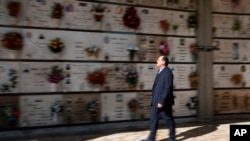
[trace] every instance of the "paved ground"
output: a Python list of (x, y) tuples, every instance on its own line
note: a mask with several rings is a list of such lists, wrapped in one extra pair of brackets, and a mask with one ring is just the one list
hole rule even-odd
[[(176, 129), (177, 135), (177, 141), (229, 141), (229, 128), (230, 124), (237, 124), (250, 125), (250, 121), (232, 121), (230, 122), (223, 122), (217, 123), (215, 122), (207, 124), (195, 123), (186, 123), (178, 124)], [(139, 141), (146, 138), (149, 132), (149, 130), (145, 129), (138, 129), (134, 130), (128, 129), (130, 130), (123, 130), (125, 131), (120, 130), (116, 131), (106, 131), (99, 133), (94, 134), (94, 133), (72, 135), (59, 135), (36, 137), (31, 137), (27, 139), (22, 139), (16, 140), (18, 139), (11, 140), (12, 141)], [(168, 131), (165, 127), (160, 127), (157, 134), (157, 141), (165, 141), (168, 137)], [(1, 141), (5, 141), (2, 138)], [(11, 139), (5, 140), (10, 141)]]
[[(196, 124), (192, 123), (194, 124), (187, 124), (180, 126), (177, 127), (177, 141), (229, 141), (229, 123), (219, 124), (206, 124), (208, 125), (200, 124)], [(90, 137), (85, 139), (87, 141), (139, 141), (146, 138), (149, 132), (148, 130), (145, 130), (141, 131), (130, 131), (119, 133), (111, 133), (106, 135)], [(157, 141), (163, 141), (167, 140), (168, 136), (168, 130), (166, 129), (159, 129), (157, 135)], [(250, 122), (239, 122), (237, 123), (233, 123), (236, 124), (250, 124)]]

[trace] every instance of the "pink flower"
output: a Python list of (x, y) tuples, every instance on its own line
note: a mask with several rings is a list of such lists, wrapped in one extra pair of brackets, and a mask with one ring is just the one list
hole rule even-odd
[(59, 83), (62, 79), (63, 81), (63, 77), (62, 74), (58, 73), (57, 74), (53, 74), (49, 75), (48, 81), (51, 83)]
[(63, 73), (62, 69), (61, 69), (56, 65), (51, 68), (51, 72), (46, 76), (48, 76), (47, 80), (49, 81), (47, 82), (54, 83), (58, 83), (62, 80), (64, 79)]
[(161, 41), (160, 49), (159, 50), (162, 55), (168, 55), (170, 51), (168, 44), (168, 42), (167, 41), (163, 41), (162, 43)]

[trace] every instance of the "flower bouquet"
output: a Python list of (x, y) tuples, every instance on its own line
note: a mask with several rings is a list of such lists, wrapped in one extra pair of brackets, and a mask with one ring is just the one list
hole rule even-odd
[(48, 76), (47, 79), (49, 83), (53, 83), (56, 84), (60, 82), (60, 81), (64, 79), (63, 72), (63, 70), (58, 67), (60, 66), (54, 65), (56, 66), (52, 66), (49, 73), (46, 75)]
[(175, 33), (176, 33), (179, 27), (179, 25), (178, 24), (174, 24), (173, 23), (172, 28), (174, 32)]
[(136, 112), (138, 110), (139, 106), (139, 101), (138, 103), (137, 99), (134, 98), (130, 100), (127, 105), (130, 111), (132, 112)]
[(198, 87), (198, 72), (196, 71), (194, 71), (190, 73), (188, 77), (191, 89), (192, 87), (193, 89)]
[(195, 33), (195, 29), (196, 29), (198, 25), (197, 16), (196, 14), (190, 14), (188, 17), (187, 22), (187, 26), (189, 30), (190, 35), (191, 34), (194, 34)]
[(198, 57), (198, 51), (196, 43), (191, 43), (189, 47), (189, 50), (192, 56), (192, 61), (195, 61), (193, 62), (197, 61)]
[(58, 86), (57, 84), (64, 79), (63, 72), (63, 70), (58, 67), (60, 66), (54, 65), (56, 66), (52, 66), (49, 73), (47, 75), (47, 79), (50, 84), (50, 91), (52, 92), (56, 92), (58, 90)]
[(135, 69), (131, 69), (127, 71), (129, 72), (126, 73), (126, 81), (129, 85), (130, 89), (136, 89), (136, 86), (138, 82), (138, 77), (139, 77), (138, 73)]
[(21, 3), (20, 2), (14, 1), (10, 0), (12, 1), (8, 1), (7, 4), (7, 8), (9, 16), (12, 16), (10, 18), (13, 22), (13, 24), (16, 24), (17, 22), (17, 20), (21, 10)]
[(131, 119), (135, 119), (136, 117), (136, 113), (139, 107), (139, 103), (137, 99), (134, 98), (130, 100), (129, 101), (127, 104), (128, 108), (130, 111)]
[(61, 20), (63, 16), (63, 12), (64, 6), (63, 8), (62, 4), (54, 2), (52, 6), (51, 17), (51, 18), (55, 20), (56, 27), (57, 26), (61, 25), (60, 24), (60, 20)]
[(7, 7), (8, 13), (9, 15), (17, 18), (19, 16), (21, 9), (21, 3), (16, 1), (12, 1), (12, 0), (8, 2), (7, 3)]
[(2, 46), (8, 49), (13, 50), (21, 50), (23, 46), (23, 37), (20, 33), (14, 32), (7, 32), (9, 33), (5, 33), (3, 36), (3, 39), (1, 40), (2, 44)]
[(51, 115), (53, 123), (58, 123), (58, 114), (62, 113), (63, 111), (63, 106), (60, 101), (56, 101), (53, 103), (52, 104), (50, 108), (51, 110)]
[(236, 35), (241, 29), (242, 27), (242, 24), (239, 18), (235, 18), (233, 22), (232, 30), (233, 30)]
[(56, 3), (53, 3), (51, 15), (51, 18), (56, 19), (61, 19), (63, 16), (63, 12), (64, 6), (63, 8), (62, 4), (58, 3), (54, 2)]
[(18, 122), (18, 118), (20, 117), (20, 113), (19, 109), (15, 107), (10, 105), (5, 105), (7, 106), (2, 106), (0, 107), (1, 113), (6, 120), (8, 124), (10, 127), (14, 127), (17, 126)]
[(169, 55), (170, 50), (168, 44), (168, 42), (166, 41), (162, 41), (159, 49), (160, 54), (165, 56)]
[(166, 20), (161, 20), (159, 23), (161, 28), (164, 33), (168, 32), (169, 30), (169, 26), (170, 26), (168, 21)]
[(17, 80), (18, 77), (17, 72), (15, 69), (10, 69), (8, 74), (9, 78), (9, 82), (7, 83), (3, 83), (5, 84), (0, 85), (0, 92), (4, 93), (7, 92), (12, 92), (12, 90), (16, 88), (18, 83)]
[(242, 0), (231, 0), (232, 8), (232, 10), (237, 10), (235, 9), (239, 8), (241, 1)]
[(132, 62), (134, 59), (134, 57), (138, 50), (138, 47), (134, 45), (132, 45), (128, 47), (127, 50), (129, 54), (129, 58)]
[(86, 106), (86, 109), (89, 113), (91, 117), (92, 122), (93, 121), (97, 121), (97, 118), (100, 111), (100, 103), (98, 99), (93, 99), (89, 101)]
[(94, 7), (91, 9), (91, 12), (94, 12), (94, 18), (96, 22), (101, 22), (103, 18), (105, 10), (106, 10), (106, 6), (105, 8), (102, 4), (97, 4), (92, 6)]
[(96, 70), (92, 72), (87, 73), (87, 77), (86, 78), (89, 83), (93, 85), (98, 85), (103, 86), (106, 82), (106, 76), (104, 72), (100, 69)]
[(240, 85), (245, 86), (244, 77), (243, 78), (242, 74), (233, 74), (230, 79), (231, 81), (235, 86)]
[(53, 53), (57, 53), (61, 52), (64, 48), (64, 45), (60, 38), (56, 38), (52, 40), (51, 40), (48, 46), (49, 50), (53, 52)]
[(197, 15), (195, 14), (191, 14), (188, 16), (187, 23), (187, 27), (190, 28), (197, 28), (198, 23), (197, 20)]
[(100, 54), (101, 49), (95, 46), (91, 46), (93, 47), (89, 47), (85, 49), (86, 52), (88, 57), (93, 56), (96, 58), (100, 57), (99, 56), (99, 52)]
[(135, 8), (133, 7), (128, 7), (125, 12), (125, 13), (122, 18), (123, 20), (123, 24), (128, 27), (134, 29), (138, 29), (138, 28), (140, 24), (140, 19), (138, 15), (137, 16), (137, 12)]

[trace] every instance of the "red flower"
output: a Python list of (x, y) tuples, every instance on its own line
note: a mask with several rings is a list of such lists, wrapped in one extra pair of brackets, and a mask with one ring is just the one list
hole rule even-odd
[(61, 19), (63, 15), (63, 6), (59, 3), (54, 3), (53, 7), (52, 5), (52, 10), (51, 17), (55, 19)]
[(23, 45), (23, 37), (20, 33), (14, 32), (10, 32), (8, 33), (7, 33), (3, 35), (3, 39), (1, 40), (2, 42), (3, 47), (8, 48), (6, 49), (18, 50), (22, 49)]
[(165, 32), (168, 32), (169, 28), (169, 24), (167, 20), (162, 20), (160, 21), (160, 25), (161, 29)]
[(187, 24), (188, 28), (196, 28), (198, 25), (197, 16), (195, 14), (191, 14), (188, 18), (187, 21), (188, 26)]
[(19, 117), (20, 115), (20, 111), (17, 110), (19, 109), (14, 109), (12, 113), (15, 117)]
[(131, 112), (136, 112), (139, 106), (139, 101), (138, 103), (137, 99), (134, 98), (132, 99), (128, 102), (128, 106), (129, 110), (133, 111)]
[(96, 70), (96, 71), (88, 73), (87, 76), (87, 78), (86, 78), (88, 82), (92, 84), (103, 85), (106, 83), (106, 78), (105, 73), (100, 70)]
[(138, 15), (137, 16), (137, 12), (135, 8), (133, 7), (128, 7), (126, 10), (126, 11), (123, 17), (122, 16), (123, 20), (123, 24), (128, 27), (133, 29), (137, 29), (139, 27), (140, 23), (140, 19)]
[(191, 54), (194, 55), (198, 55), (198, 51), (197, 47), (195, 43), (191, 43), (193, 44), (190, 44), (189, 49)]
[(9, 15), (14, 17), (18, 17), (19, 13), (20, 15), (21, 7), (21, 3), (20, 2), (10, 1), (7, 3), (7, 7)]

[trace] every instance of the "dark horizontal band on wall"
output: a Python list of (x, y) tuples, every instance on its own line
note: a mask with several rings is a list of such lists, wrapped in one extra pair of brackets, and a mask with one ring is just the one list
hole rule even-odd
[[(31, 60), (27, 59), (0, 59), (0, 61), (18, 62), (63, 62), (67, 63), (65, 62), (75, 63), (73, 62), (78, 63), (134, 63), (149, 64), (147, 63), (152, 64), (150, 63), (154, 64), (157, 62), (155, 61), (106, 61), (102, 60), (104, 61), (99, 60), (101, 61), (89, 60), (62, 60), (64, 59), (60, 60), (50, 60), (34, 59)], [(195, 62), (169, 62), (169, 64), (198, 64)]]
[[(28, 92), (12, 93), (2, 93), (1, 92), (0, 97), (3, 96), (14, 96), (31, 95), (60, 95), (77, 94), (93, 94), (98, 93), (96, 94), (101, 93), (111, 93), (109, 94), (116, 93), (128, 93), (135, 92), (139, 93), (146, 92), (150, 92), (151, 94), (151, 90), (119, 90), (121, 91), (116, 90), (112, 91), (112, 90), (110, 91), (81, 91), (73, 92), (75, 91), (61, 92)], [(176, 89), (173, 91), (195, 91), (198, 89)]]
[(0, 25), (0, 27), (11, 28), (19, 28), (24, 29), (22, 28), (29, 29), (36, 29), (49, 30), (66, 31), (83, 32), (87, 32), (102, 33), (119, 34), (124, 34), (135, 35), (139, 35), (156, 36), (160, 36), (173, 37), (190, 38), (196, 38), (196, 36), (182, 35), (166, 34), (158, 34), (142, 33), (133, 32), (117, 31), (112, 31), (96, 30), (79, 29), (65, 28), (59, 28), (45, 27), (29, 26), (21, 26), (5, 25)]
[(101, 1), (85, 0), (77, 0), (80, 1), (85, 2), (100, 3), (110, 4), (117, 5), (132, 6), (139, 7), (150, 8), (159, 9), (168, 10), (175, 11), (190, 12), (194, 12), (198, 11), (196, 9), (194, 10), (178, 9), (176, 8), (171, 8), (160, 6), (150, 6), (141, 4), (133, 3), (132, 4), (126, 3), (110, 2), (105, 1)]
[(213, 37), (213, 39), (219, 39), (232, 40), (249, 40), (250, 38), (250, 37)]
[(245, 15), (249, 16), (250, 14), (250, 13), (240, 13), (226, 12), (212, 12), (212, 14), (218, 14), (231, 15), (237, 15), (241, 16)]
[(141, 33), (136, 33), (136, 35), (141, 35), (154, 36), (162, 36), (171, 37), (175, 37), (188, 38), (196, 38), (196, 36), (190, 36), (184, 35), (180, 35), (166, 34), (155, 34)]
[(250, 64), (250, 62), (215, 62), (212, 64), (217, 65), (241, 65)]
[(126, 3), (121, 3), (115, 2), (101, 1), (85, 0), (76, 0), (80, 2), (85, 2), (98, 3), (111, 4), (117, 5), (117, 4), (125, 6), (136, 6), (136, 4), (130, 3), (132, 4)]
[(243, 113), (240, 112), (236, 113), (217, 113), (213, 115), (215, 116), (219, 116), (232, 115), (250, 115), (250, 112), (245, 112)]
[(225, 87), (221, 88), (213, 88), (213, 90), (250, 90), (250, 87), (236, 87), (232, 88), (228, 87)]
[(138, 5), (134, 5), (137, 7), (148, 8), (160, 9), (174, 11), (186, 12), (195, 13), (198, 11), (196, 10), (192, 10), (180, 9), (174, 8), (162, 7), (152, 6), (148, 6), (140, 4), (136, 4)]
[(11, 25), (4, 25), (0, 24), (0, 27), (11, 28), (19, 28), (24, 29), (22, 28), (29, 29), (35, 29), (50, 30), (66, 31), (85, 32), (91, 32), (106, 33), (122, 34), (129, 34), (134, 35), (137, 33), (135, 32), (127, 32), (123, 31), (125, 32), (119, 31), (112, 31), (96, 30), (81, 29), (71, 28), (63, 28), (47, 27), (31, 26), (27, 26)]

